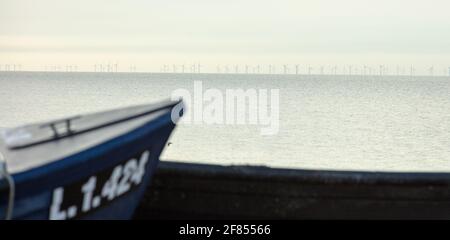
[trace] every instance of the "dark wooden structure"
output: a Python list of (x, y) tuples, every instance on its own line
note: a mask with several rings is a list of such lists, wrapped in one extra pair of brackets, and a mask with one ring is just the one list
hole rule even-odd
[(135, 219), (450, 219), (450, 173), (400, 173), (308, 170), (280, 169), (252, 166), (225, 166), (168, 162), (161, 162), (151, 185), (135, 214)]

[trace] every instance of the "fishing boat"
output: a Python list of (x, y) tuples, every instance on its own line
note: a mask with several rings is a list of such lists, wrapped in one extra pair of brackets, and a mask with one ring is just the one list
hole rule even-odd
[[(81, 219), (130, 219), (150, 181), (159, 161), (159, 157), (182, 111), (182, 102), (168, 101), (156, 104), (142, 105), (78, 116), (42, 123), (23, 126), (11, 129), (2, 130), (0, 134), (0, 216), (6, 219), (47, 219), (58, 220)], [(181, 110), (172, 116), (176, 109)]]
[(135, 215), (136, 219), (304, 219), (450, 219), (450, 174), (446, 172), (383, 172), (270, 168), (272, 167), (238, 165), (230, 166), (162, 161), (159, 165), (153, 181), (152, 187), (148, 189)]

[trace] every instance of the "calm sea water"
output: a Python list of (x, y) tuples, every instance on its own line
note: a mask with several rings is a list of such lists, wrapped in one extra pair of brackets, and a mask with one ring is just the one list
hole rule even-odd
[(253, 88), (280, 89), (280, 133), (272, 136), (260, 136), (260, 126), (198, 125), (179, 125), (170, 140), (173, 144), (165, 149), (161, 159), (204, 163), (265, 165), (277, 167), (395, 171), (450, 171), (450, 77), (393, 77), (325, 76), (265, 75), (161, 74), (127, 73), (29, 73), (0, 72), (0, 127), (9, 127), (77, 114), (157, 101), (169, 98), (173, 90), (180, 88), (193, 90), (193, 80), (203, 80), (203, 88), (233, 89), (240, 88)]

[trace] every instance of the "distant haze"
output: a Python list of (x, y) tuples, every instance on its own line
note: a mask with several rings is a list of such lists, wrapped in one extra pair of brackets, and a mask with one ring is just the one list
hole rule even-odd
[(446, 0), (380, 0), (374, 1), (352, 0), (275, 0), (271, 1), (257, 0), (189, 0), (120, 0), (116, 1), (98, 0), (0, 0), (0, 67), (10, 64), (19, 64), (26, 70), (42, 70), (58, 65), (76, 65), (78, 70), (92, 70), (95, 64), (117, 64), (120, 71), (127, 71), (131, 65), (142, 71), (159, 71), (163, 65), (202, 63), (205, 71), (215, 71), (216, 65), (271, 64), (277, 65), (294, 64), (317, 66), (324, 65), (387, 65), (408, 68), (413, 65), (424, 72), (433, 65), (437, 73), (444, 74), (450, 65), (450, 1)]

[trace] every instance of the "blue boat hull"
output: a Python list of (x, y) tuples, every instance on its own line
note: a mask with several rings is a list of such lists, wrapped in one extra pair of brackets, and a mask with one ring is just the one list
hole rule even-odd
[[(32, 169), (12, 175), (15, 185), (15, 193), (13, 213), (12, 219), (53, 219), (57, 220), (80, 219), (130, 219), (133, 214), (150, 182), (159, 161), (159, 157), (171, 133), (175, 126), (168, 111), (128, 132), (80, 152)], [(0, 201), (0, 215), (6, 212), (7, 200), (7, 194), (2, 193)]]

